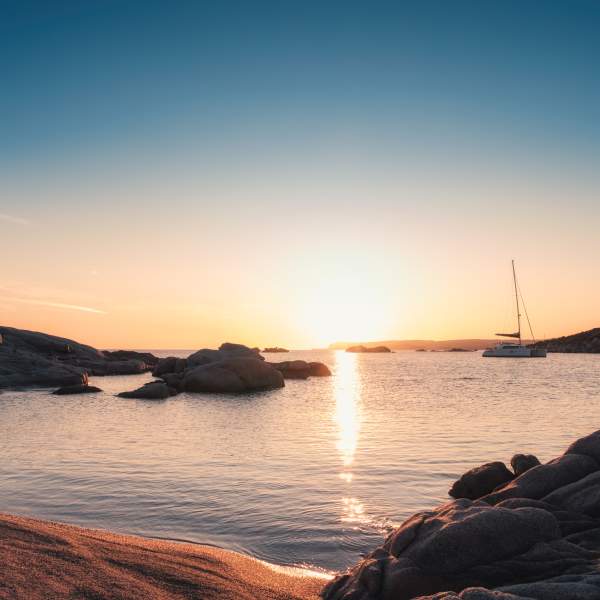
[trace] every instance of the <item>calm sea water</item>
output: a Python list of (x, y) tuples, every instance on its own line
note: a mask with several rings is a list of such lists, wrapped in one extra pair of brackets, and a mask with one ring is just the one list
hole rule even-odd
[(545, 360), (482, 359), (479, 353), (428, 353), (402, 352), (386, 355), (356, 355), (328, 350), (285, 354), (285, 359), (301, 358), (324, 361), (333, 369), (334, 377), (285, 382), (285, 389), (248, 396), (182, 395), (160, 402), (116, 398), (114, 393), (135, 388), (152, 377), (142, 376), (96, 378), (91, 382), (105, 390), (103, 394), (55, 397), (46, 390), (0, 394), (0, 510), (131, 533), (214, 544), (278, 563), (341, 570), (379, 543), (387, 530), (415, 512), (444, 501), (451, 482), (469, 467), (491, 460), (509, 460), (514, 452), (533, 452), (545, 461), (560, 453), (575, 438), (600, 428), (600, 355), (551, 355)]

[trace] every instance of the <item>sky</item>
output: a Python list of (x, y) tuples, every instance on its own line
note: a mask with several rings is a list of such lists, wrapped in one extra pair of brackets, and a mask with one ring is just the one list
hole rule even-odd
[(0, 0), (0, 323), (60, 335), (105, 348), (192, 348), (216, 346), (224, 341), (303, 348), (319, 347), (338, 340), (483, 338), (514, 325), (510, 262), (514, 258), (536, 337), (563, 335), (600, 325), (600, 69), (600, 0), (361, 2), (240, 2), (89, 0), (57, 1)]

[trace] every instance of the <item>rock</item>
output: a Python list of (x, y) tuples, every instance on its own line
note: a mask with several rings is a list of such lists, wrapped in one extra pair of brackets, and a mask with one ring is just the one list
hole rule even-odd
[(355, 346), (351, 346), (346, 348), (346, 352), (357, 353), (390, 353), (391, 351), (389, 347), (383, 346), (368, 347), (363, 345), (357, 345)]
[(310, 375), (319, 377), (326, 376), (331, 376), (332, 374), (328, 366), (323, 363), (315, 361), (311, 361), (313, 362), (309, 362), (310, 371)]
[(59, 388), (52, 392), (53, 394), (60, 395), (79, 394), (90, 393), (103, 392), (100, 388), (86, 384), (80, 384), (76, 385), (72, 385), (66, 386)]
[(187, 367), (187, 359), (176, 357), (160, 358), (152, 373), (153, 376), (159, 377), (166, 373), (182, 373)]
[(300, 360), (293, 361), (288, 361), (273, 363), (267, 363), (271, 366), (281, 372), (285, 379), (307, 379), (311, 373), (311, 367), (306, 361)]
[(208, 349), (201, 349), (187, 357), (187, 365), (189, 368), (208, 364), (219, 361), (237, 357), (243, 357), (252, 358), (260, 360), (265, 360), (260, 354), (258, 348), (250, 348), (241, 344), (223, 343), (218, 350)]
[(148, 352), (140, 352), (129, 350), (121, 350), (111, 351), (105, 350), (101, 352), (108, 360), (121, 361), (134, 360), (143, 362), (147, 366), (147, 370), (149, 370), (157, 364), (159, 360), (159, 358)]
[(521, 475), (530, 469), (541, 464), (538, 458), (531, 454), (515, 454), (511, 459), (511, 465), (515, 474), (517, 477)]
[(3, 342), (0, 346), (0, 387), (49, 387), (74, 385), (85, 383), (88, 375), (136, 374), (150, 370), (145, 360), (153, 356), (148, 353), (139, 353), (131, 351), (102, 352), (90, 346), (67, 339), (42, 333), (0, 326), (0, 334), (3, 338)]
[(453, 485), (448, 494), (454, 498), (466, 498), (474, 500), (490, 493), (496, 488), (509, 482), (515, 477), (502, 462), (491, 462), (472, 469), (463, 474)]
[[(481, 600), (599, 600), (600, 595), (600, 463), (595, 458), (600, 450), (600, 431), (571, 445), (566, 453), (549, 463), (528, 468), (520, 476), (479, 500), (457, 499), (432, 510), (416, 514), (389, 535), (382, 546), (370, 553), (355, 566), (326, 585), (321, 596), (326, 600)], [(530, 454), (522, 464), (520, 459), (512, 461), (516, 471), (534, 463)]]
[(254, 357), (247, 357), (243, 356), (218, 361), (186, 370), (183, 382), (183, 390), (190, 392), (237, 393), (276, 389), (284, 386), (284, 379), (282, 374), (270, 365)]
[(152, 381), (137, 389), (132, 391), (124, 392), (118, 394), (119, 397), (126, 398), (148, 399), (153, 400), (160, 400), (165, 399), (177, 393), (174, 389), (170, 388), (164, 381)]
[(530, 345), (531, 348), (548, 350), (546, 352), (577, 353), (600, 353), (600, 328), (593, 329), (567, 336), (545, 340)]
[(281, 347), (270, 347), (264, 348), (263, 352), (266, 353), (285, 353), (289, 352), (289, 350)]
[(184, 373), (167, 373), (163, 375), (162, 374), (161, 378), (169, 387), (179, 392), (183, 391), (183, 381)]

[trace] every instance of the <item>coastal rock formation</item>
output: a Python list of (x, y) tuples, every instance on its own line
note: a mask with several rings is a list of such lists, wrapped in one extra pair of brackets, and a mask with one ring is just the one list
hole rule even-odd
[(168, 373), (183, 373), (187, 367), (188, 359), (170, 356), (170, 357), (159, 359), (152, 372), (152, 376), (159, 377)]
[(416, 514), (388, 536), (383, 545), (369, 554), (347, 573), (339, 576), (325, 587), (321, 596), (327, 600), (460, 600), (590, 600), (600, 598), (600, 430), (572, 444), (558, 459), (528, 469), (513, 480), (478, 499), (457, 499), (432, 510)]
[(600, 353), (600, 328), (594, 328), (592, 329), (572, 335), (536, 342), (529, 347), (545, 349), (547, 352), (570, 353)]
[(79, 384), (75, 385), (72, 385), (61, 387), (53, 391), (53, 394), (58, 395), (63, 395), (80, 394), (101, 392), (102, 390), (100, 388), (86, 384)]
[(378, 346), (370, 347), (362, 345), (358, 345), (354, 346), (350, 346), (344, 351), (352, 353), (387, 353), (391, 352), (390, 348), (383, 346)]
[(478, 466), (468, 471), (464, 474), (456, 481), (448, 492), (451, 497), (458, 499), (458, 498), (477, 499), (491, 492), (497, 487), (506, 484), (514, 478), (514, 474), (508, 469), (504, 463), (497, 461)]
[(244, 345), (231, 343), (222, 343), (218, 350), (210, 349), (201, 349), (187, 357), (187, 366), (190, 367), (205, 365), (222, 360), (226, 360), (231, 358), (242, 357), (251, 358), (263, 361), (266, 360), (260, 354), (258, 348), (250, 348)]
[(266, 353), (285, 353), (289, 352), (289, 350), (285, 348), (274, 346), (276, 347), (270, 347), (264, 348), (263, 352)]
[(135, 390), (119, 393), (118, 396), (124, 398), (130, 398), (154, 400), (160, 400), (165, 399), (177, 393), (176, 389), (170, 388), (164, 381), (152, 381)]
[(330, 376), (331, 372), (325, 363), (318, 362), (309, 362), (301, 360), (296, 360), (292, 361), (287, 361), (272, 363), (267, 363), (282, 373), (285, 379), (306, 379), (311, 376)]
[(235, 393), (269, 390), (284, 387), (284, 378), (280, 372), (267, 363), (256, 359), (256, 357), (238, 356), (194, 367), (186, 371), (183, 380), (183, 390), (190, 392)]
[(511, 459), (511, 466), (514, 472), (517, 477), (521, 475), (528, 470), (536, 466), (540, 465), (539, 459), (535, 456), (531, 454), (515, 454)]
[(152, 355), (130, 351), (105, 353), (90, 346), (68, 339), (41, 333), (0, 326), (2, 341), (0, 345), (0, 387), (18, 387), (33, 386), (46, 387), (75, 385), (86, 383), (88, 375), (134, 374), (144, 372), (152, 368), (145, 362)]
[(121, 535), (95, 529), (89, 529), (0, 513), (0, 598), (8, 600), (50, 600), (69, 599), (76, 600), (285, 600), (315, 600), (324, 579), (291, 569), (286, 572), (244, 555), (211, 546)]

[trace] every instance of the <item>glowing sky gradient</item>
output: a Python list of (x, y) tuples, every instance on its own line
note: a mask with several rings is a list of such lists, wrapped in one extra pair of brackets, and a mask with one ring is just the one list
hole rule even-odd
[(106, 0), (39, 2), (11, 0), (1, 2), (0, 185), (0, 323), (69, 336), (101, 347), (192, 348), (233, 340), (256, 345), (318, 346), (340, 339), (485, 337), (511, 324), (510, 259), (514, 257), (538, 336), (561, 335), (599, 325), (600, 187), (600, 1), (555, 2), (232, 2), (134, 2)]

